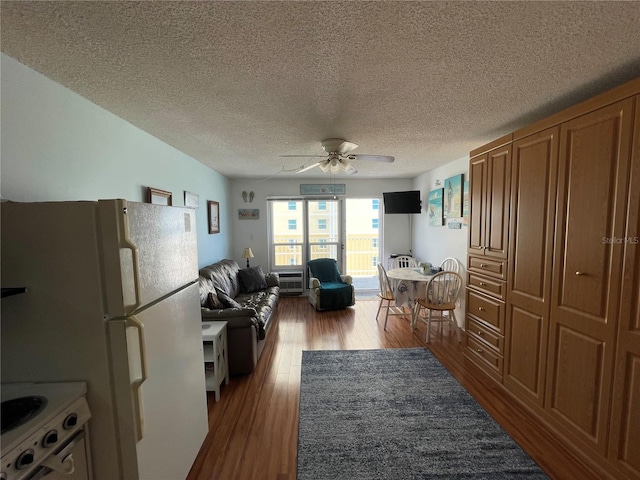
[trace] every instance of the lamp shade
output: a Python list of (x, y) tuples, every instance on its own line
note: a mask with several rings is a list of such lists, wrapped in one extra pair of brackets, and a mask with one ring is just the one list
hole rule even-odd
[(254, 258), (254, 255), (251, 248), (244, 248), (242, 255), (242, 258)]

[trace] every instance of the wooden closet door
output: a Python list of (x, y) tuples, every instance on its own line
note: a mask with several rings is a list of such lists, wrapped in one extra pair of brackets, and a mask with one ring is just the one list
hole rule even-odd
[(624, 237), (628, 178), (631, 149), (633, 104), (634, 98), (630, 98), (584, 115), (561, 125), (558, 176), (558, 188), (549, 348), (550, 352), (547, 376), (546, 409), (567, 434), (604, 455), (606, 450), (613, 371), (614, 349), (619, 308), (623, 248), (610, 242)]
[(487, 163), (487, 155), (486, 154), (471, 158), (469, 168), (470, 179), (469, 192), (469, 237), (468, 250), (470, 254), (482, 255), (484, 252), (485, 212), (486, 181)]
[(551, 290), (552, 258), (556, 192), (559, 127), (554, 127), (514, 142), (511, 185), (511, 203), (508, 298), (505, 335), (504, 385), (513, 393), (525, 401), (543, 407)]
[(630, 180), (629, 207), (625, 243), (614, 246), (624, 251), (624, 267), (620, 316), (614, 382), (614, 392), (611, 419), (610, 452), (609, 457), (618, 468), (632, 476), (640, 477), (640, 213), (640, 95), (636, 99), (636, 110), (634, 144)]
[(506, 260), (508, 251), (509, 205), (511, 174), (511, 144), (489, 151), (487, 158), (487, 169), (485, 218), (485, 255)]

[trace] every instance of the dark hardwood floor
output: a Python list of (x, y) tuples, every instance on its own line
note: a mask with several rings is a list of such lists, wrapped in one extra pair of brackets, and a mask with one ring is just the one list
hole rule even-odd
[[(229, 384), (222, 386), (220, 401), (215, 403), (213, 393), (208, 396), (209, 432), (195, 461), (187, 480), (295, 480), (297, 443), (299, 390), (302, 350), (403, 348), (425, 346), (425, 325), (420, 323), (415, 334), (411, 332), (408, 319), (390, 316), (386, 332), (382, 328), (384, 312), (376, 323), (377, 299), (359, 299), (353, 308), (319, 313), (314, 310), (305, 297), (282, 297), (256, 371), (251, 375), (231, 378)], [(448, 325), (440, 332), (440, 324), (432, 325), (430, 349), (443, 364), (478, 401), (540, 465), (552, 479), (599, 479), (554, 438), (528, 417), (525, 411), (512, 401), (499, 386), (479, 375), (472, 364), (465, 360), (455, 334), (450, 335)]]

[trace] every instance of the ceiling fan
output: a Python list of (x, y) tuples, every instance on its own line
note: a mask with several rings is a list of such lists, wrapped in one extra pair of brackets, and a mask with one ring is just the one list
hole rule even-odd
[(396, 159), (392, 156), (373, 155), (351, 154), (350, 152), (357, 148), (357, 144), (338, 138), (330, 138), (322, 141), (321, 144), (327, 155), (281, 155), (281, 157), (293, 157), (308, 158), (313, 157), (324, 158), (317, 162), (300, 169), (295, 173), (302, 173), (318, 166), (324, 172), (338, 173), (342, 171), (349, 175), (357, 173), (357, 169), (350, 163), (354, 160), (374, 161), (392, 163)]

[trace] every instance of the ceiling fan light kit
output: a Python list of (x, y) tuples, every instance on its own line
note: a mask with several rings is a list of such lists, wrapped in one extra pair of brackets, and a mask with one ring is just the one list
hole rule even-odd
[[(349, 175), (357, 173), (357, 169), (352, 165), (351, 161), (359, 160), (372, 161), (391, 163), (396, 159), (392, 156), (351, 154), (350, 152), (358, 147), (357, 144), (338, 138), (329, 138), (321, 142), (322, 147), (326, 153), (327, 158), (302, 168), (295, 173), (302, 173), (318, 166), (323, 172), (327, 173), (336, 174), (342, 171)], [(281, 155), (284, 157), (301, 157), (306, 158), (313, 157), (316, 155)]]

